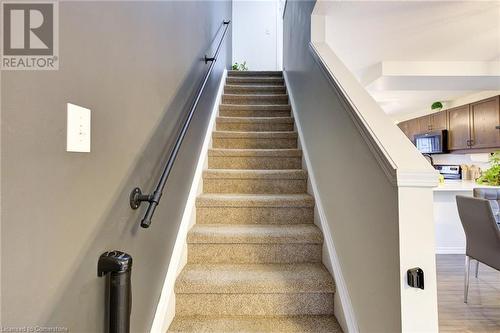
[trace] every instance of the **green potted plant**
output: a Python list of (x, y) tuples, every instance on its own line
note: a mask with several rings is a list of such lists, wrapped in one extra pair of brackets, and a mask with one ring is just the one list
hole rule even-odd
[(491, 155), (489, 159), (491, 167), (483, 172), (481, 176), (476, 181), (478, 184), (494, 186), (500, 186), (500, 151), (496, 151)]
[(436, 111), (440, 111), (443, 107), (443, 106), (442, 102), (438, 101), (434, 102), (431, 106), (431, 110)]
[(248, 67), (246, 65), (246, 61), (242, 62), (244, 63), (238, 64), (236, 61), (232, 66), (232, 70), (241, 71), (247, 71), (248, 69)]

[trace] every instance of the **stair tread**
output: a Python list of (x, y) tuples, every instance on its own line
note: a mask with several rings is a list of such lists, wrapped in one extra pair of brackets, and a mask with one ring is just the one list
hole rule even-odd
[(248, 98), (251, 99), (260, 98), (279, 99), (283, 99), (288, 98), (288, 94), (285, 93), (281, 94), (267, 94), (263, 93), (255, 94), (240, 94), (224, 93), (222, 97), (226, 97), (236, 99), (244, 99)]
[(332, 293), (336, 291), (333, 279), (322, 263), (300, 263), (298, 264), (187, 264), (177, 279), (175, 293), (247, 293), (251, 294), (258, 293), (292, 293), (319, 292)]
[[(224, 91), (228, 90), (232, 91), (227, 94), (242, 95), (248, 94), (253, 96), (258, 94), (255, 92), (264, 92), (261, 94), (266, 95), (267, 91), (268, 93), (274, 92), (273, 95), (274, 97), (277, 91), (281, 95), (286, 95), (285, 85), (271, 85), (255, 84), (251, 85), (239, 84), (226, 84), (224, 87)], [(238, 92), (238, 90), (241, 91), (242, 92)]]
[(255, 93), (224, 93), (222, 96), (222, 103), (226, 104), (237, 105), (289, 105), (289, 100), (287, 92), (279, 93), (253, 92)]
[(246, 77), (251, 76), (259, 77), (266, 76), (275, 76), (282, 77), (283, 73), (282, 71), (245, 71), (229, 70), (228, 72), (228, 76), (231, 77), (235, 77), (242, 76)]
[(251, 156), (266, 157), (302, 157), (302, 149), (240, 149), (218, 148), (211, 148), (208, 152), (208, 156), (236, 156), (247, 157)]
[(250, 82), (262, 83), (279, 82), (283, 84), (284, 86), (284, 78), (279, 76), (228, 76), (226, 80), (226, 82), (230, 82), (234, 84), (238, 84)]
[(215, 333), (260, 333), (264, 332), (269, 333), (341, 333), (342, 329), (333, 315), (305, 315), (301, 316), (215, 316), (211, 317), (199, 316), (176, 316), (167, 332), (172, 333), (192, 333), (196, 332)]
[(234, 88), (241, 88), (248, 89), (261, 88), (278, 89), (285, 88), (285, 85), (265, 84), (256, 84), (252, 86), (247, 85), (243, 84), (231, 83), (227, 83), (223, 86), (225, 87)]
[(215, 119), (220, 123), (275, 123), (294, 123), (294, 119), (291, 117), (233, 117), (223, 116), (219, 116)]
[(207, 169), (209, 170), (204, 170), (203, 175), (204, 178), (209, 178), (252, 179), (307, 179), (307, 171), (300, 169), (289, 169), (269, 170), (265, 169), (261, 170), (245, 169)]
[(273, 85), (285, 87), (285, 81), (282, 77), (272, 76), (260, 76), (262, 77), (255, 76), (231, 76), (226, 79), (226, 85), (238, 85), (250, 87), (255, 85), (266, 85), (268, 86)]
[(291, 109), (291, 105), (287, 104), (250, 104), (246, 105), (230, 104), (226, 104), (222, 103), (219, 107), (219, 110), (228, 110), (251, 111), (263, 111), (267, 110), (274, 111), (278, 110), (281, 111), (290, 111)]
[(202, 194), (197, 197), (196, 202), (196, 207), (314, 207), (314, 198), (308, 194)]
[(279, 85), (275, 84), (271, 85), (259, 84), (248, 85), (242, 84), (225, 84), (224, 88), (224, 92), (227, 94), (243, 95), (247, 94), (250, 95), (261, 94), (265, 95), (270, 94), (274, 95), (278, 94), (282, 95), (286, 95), (286, 87), (283, 85)]
[(312, 224), (267, 225), (263, 224), (257, 224), (253, 225), (247, 224), (195, 224), (188, 233), (187, 240), (188, 244), (281, 244), (321, 244), (323, 240), (322, 233), (316, 225)]
[(298, 136), (297, 132), (293, 131), (263, 131), (259, 132), (253, 131), (221, 131), (215, 130), (212, 134), (214, 138), (225, 138), (223, 137), (232, 138), (297, 138)]
[(248, 96), (249, 95), (254, 96), (265, 95), (282, 96), (286, 94), (286, 89), (284, 85), (238, 85), (226, 84), (224, 87), (224, 94), (228, 95), (228, 94)]

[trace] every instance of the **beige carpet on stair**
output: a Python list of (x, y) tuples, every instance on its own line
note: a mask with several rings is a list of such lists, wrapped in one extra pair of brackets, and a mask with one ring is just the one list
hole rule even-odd
[(175, 285), (176, 303), (176, 315), (167, 332), (228, 332), (342, 332), (333, 313), (335, 285), (332, 277), (322, 263), (323, 234), (314, 223), (314, 198), (307, 193), (307, 172), (302, 169), (302, 153), (298, 146), (296, 132), (282, 72), (229, 71), (208, 155), (208, 169), (203, 172), (203, 193), (196, 199), (196, 223), (187, 235), (188, 262), (178, 277)]

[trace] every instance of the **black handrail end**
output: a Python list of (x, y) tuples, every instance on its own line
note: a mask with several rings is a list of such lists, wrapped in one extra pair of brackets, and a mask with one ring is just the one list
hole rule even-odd
[(223, 24), (226, 25), (230, 23), (232, 21), (230, 20), (223, 20)]
[(147, 228), (145, 229), (149, 228), (150, 224), (151, 226), (151, 219), (143, 219), (141, 222), (141, 227), (143, 228)]

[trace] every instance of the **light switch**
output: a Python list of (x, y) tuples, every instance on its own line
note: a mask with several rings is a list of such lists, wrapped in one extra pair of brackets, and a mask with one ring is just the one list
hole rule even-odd
[(67, 103), (67, 146), (66, 150), (69, 152), (90, 152), (91, 136), (91, 110), (80, 106), (69, 103)]

